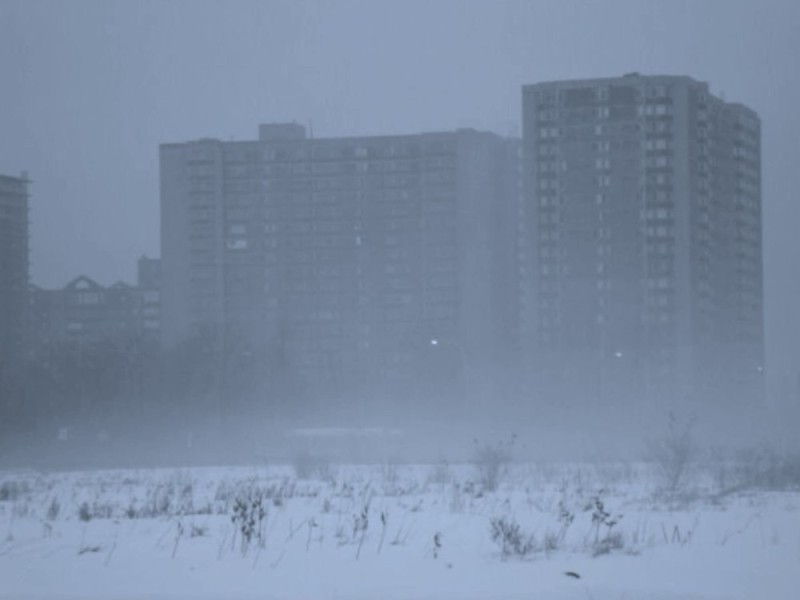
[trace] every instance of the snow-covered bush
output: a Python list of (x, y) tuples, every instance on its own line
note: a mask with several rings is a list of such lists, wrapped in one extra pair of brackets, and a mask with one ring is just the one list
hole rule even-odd
[(292, 464), (295, 474), (298, 479), (309, 479), (316, 478), (324, 480), (332, 480), (333, 478), (330, 462), (321, 456), (311, 454), (307, 452), (300, 452), (293, 457)]
[(482, 444), (475, 440), (476, 446), (473, 457), (473, 464), (477, 472), (479, 483), (485, 491), (491, 492), (496, 491), (501, 480), (505, 475), (513, 457), (513, 448), (516, 437), (512, 436), (508, 442), (500, 442), (494, 445), (486, 443)]
[(453, 472), (446, 460), (442, 460), (431, 467), (428, 476), (427, 481), (432, 484), (443, 486), (447, 485), (453, 481)]
[(657, 468), (662, 480), (662, 490), (671, 495), (677, 494), (686, 483), (687, 474), (696, 453), (696, 448), (693, 436), (693, 422), (690, 420), (680, 424), (674, 414), (670, 413), (668, 420), (667, 429), (663, 436), (648, 443), (649, 456)]
[(512, 558), (525, 558), (538, 549), (534, 534), (523, 530), (517, 522), (510, 518), (504, 517), (499, 518), (493, 518), (490, 523), (491, 537), (494, 542), (500, 547), (501, 555), (504, 559)]
[[(613, 550), (620, 550), (623, 546), (623, 538), (620, 532), (613, 532), (614, 527), (622, 517), (621, 515), (613, 516), (606, 510), (603, 502), (598, 496), (594, 500), (594, 506), (592, 514), (592, 522), (595, 529), (595, 533), (594, 540), (592, 544), (592, 551), (594, 556), (598, 556), (603, 554), (607, 554)], [(604, 535), (601, 538), (601, 529), (605, 527)]]
[(0, 501), (17, 501), (21, 496), (30, 494), (30, 484), (26, 481), (7, 480), (2, 482), (0, 485)]
[(235, 500), (231, 520), (241, 537), (240, 548), (242, 555), (246, 555), (251, 544), (254, 540), (261, 548), (265, 544), (264, 523), (267, 516), (267, 508), (264, 502), (264, 492), (256, 487), (242, 489)]
[(52, 521), (56, 520), (60, 514), (60, 510), (61, 506), (58, 498), (54, 496), (48, 506), (47, 511), (47, 520)]
[(800, 455), (780, 454), (766, 444), (759, 447), (741, 452), (735, 464), (735, 489), (750, 488), (773, 491), (795, 489), (800, 488)]

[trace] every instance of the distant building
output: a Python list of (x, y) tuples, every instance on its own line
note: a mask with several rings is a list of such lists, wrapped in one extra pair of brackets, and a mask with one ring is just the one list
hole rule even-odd
[(161, 286), (161, 260), (157, 258), (150, 258), (146, 256), (142, 256), (137, 263), (137, 286), (143, 289), (159, 290)]
[(141, 294), (141, 329), (143, 337), (154, 340), (160, 344), (161, 330), (161, 260), (144, 256), (139, 259), (138, 266), (138, 275), (137, 286)]
[(143, 288), (121, 282), (105, 287), (84, 275), (71, 280), (63, 289), (47, 290), (32, 285), (30, 289), (30, 308), (31, 340), (33, 349), (40, 352), (64, 344), (90, 344), (107, 341), (126, 346), (148, 341), (155, 347), (160, 341), (160, 325), (158, 289)]
[(525, 175), (524, 223), (520, 249), (523, 309), (523, 343), (528, 364), (534, 367), (533, 385), (583, 397), (603, 396), (605, 402), (651, 398), (751, 400), (763, 397), (763, 325), (760, 120), (755, 112), (741, 104), (729, 103), (709, 92), (708, 85), (687, 77), (630, 75), (623, 77), (541, 83), (523, 87), (523, 168)]
[(0, 174), (0, 378), (5, 367), (24, 356), (26, 344), (27, 294), (29, 275), (29, 221), (28, 190), (29, 180), (24, 172), (19, 178)]
[(310, 139), (300, 124), (260, 125), (258, 141), (226, 142), (210, 139), (161, 146), (161, 168), (163, 341), (169, 346), (203, 335), (226, 353), (255, 354), (301, 383), (305, 390), (328, 395), (362, 386), (414, 381), (441, 362), (458, 382), (471, 373), (474, 385), (488, 380), (483, 371), (502, 361), (509, 352), (516, 311), (514, 224), (518, 187), (518, 142), (471, 130), (413, 135)]

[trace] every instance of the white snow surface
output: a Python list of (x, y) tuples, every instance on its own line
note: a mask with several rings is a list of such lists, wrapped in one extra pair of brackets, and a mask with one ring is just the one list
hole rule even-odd
[[(258, 599), (527, 600), (539, 598), (594, 600), (691, 600), (735, 599), (796, 600), (800, 597), (800, 492), (741, 492), (720, 494), (712, 482), (697, 476), (685, 495), (658, 494), (658, 479), (649, 465), (516, 464), (503, 474), (497, 491), (485, 491), (471, 465), (385, 465), (371, 466), (316, 465), (314, 477), (298, 479), (290, 467), (223, 467), (174, 470), (136, 470), (69, 472), (0, 471), (0, 600)], [(523, 556), (504, 556), (491, 535), (491, 521), (500, 518), (517, 524), (526, 539), (533, 535), (532, 549)], [(249, 545), (243, 546), (243, 523), (235, 520), (237, 501), (255, 516)], [(593, 522), (598, 498), (608, 516), (604, 525)], [(253, 501), (260, 496), (263, 510), (259, 524)]]

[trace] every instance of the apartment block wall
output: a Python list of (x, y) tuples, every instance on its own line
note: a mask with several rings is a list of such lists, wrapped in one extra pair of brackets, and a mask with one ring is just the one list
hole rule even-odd
[(523, 87), (523, 163), (525, 190), (523, 233), (520, 243), (523, 348), (541, 386), (554, 385), (568, 395), (602, 398), (604, 404), (626, 398), (630, 401), (742, 396), (759, 397), (763, 367), (759, 122), (756, 114), (741, 105), (729, 104), (709, 93), (707, 85), (689, 78), (633, 75), (617, 78), (542, 83)]
[(28, 177), (23, 174), (19, 177), (0, 175), (0, 370), (23, 358), (26, 351), (27, 293), (29, 277), (29, 268)]
[(513, 194), (518, 192), (517, 145), (512, 141), (470, 130), (415, 135), (349, 138), (309, 139), (298, 124), (261, 125), (258, 142), (199, 141), (161, 146), (164, 344), (172, 345), (207, 332), (223, 352), (251, 352), (276, 366), (293, 381), (296, 393), (324, 390), (328, 395), (387, 387), (387, 382), (411, 382), (438, 363), (441, 371), (464, 372), (498, 359), (511, 344), (513, 325), (513, 270), (506, 261), (513, 258)]

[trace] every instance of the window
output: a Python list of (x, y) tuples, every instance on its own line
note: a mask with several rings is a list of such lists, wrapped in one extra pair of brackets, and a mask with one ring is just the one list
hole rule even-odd
[(542, 139), (554, 138), (558, 137), (558, 127), (542, 127), (539, 131), (539, 137)]
[(669, 148), (669, 144), (667, 139), (662, 138), (655, 139), (650, 139), (646, 141), (645, 146), (645, 150), (665, 150)]
[(82, 305), (95, 305), (101, 303), (101, 297), (100, 293), (96, 292), (80, 292), (78, 295), (78, 303)]
[(551, 121), (557, 119), (558, 113), (556, 109), (546, 109), (538, 111), (538, 121)]
[(540, 144), (539, 147), (538, 152), (540, 156), (549, 156), (557, 154), (557, 147), (552, 144)]
[(236, 239), (232, 240), (227, 240), (227, 248), (230, 250), (239, 250), (246, 249), (248, 245), (247, 240), (241, 239)]
[(595, 169), (600, 170), (605, 170), (610, 169), (611, 165), (610, 159), (606, 158), (596, 158), (595, 161)]
[(660, 103), (658, 104), (650, 104), (639, 106), (638, 111), (639, 116), (662, 116), (671, 114), (671, 109), (669, 105)]

